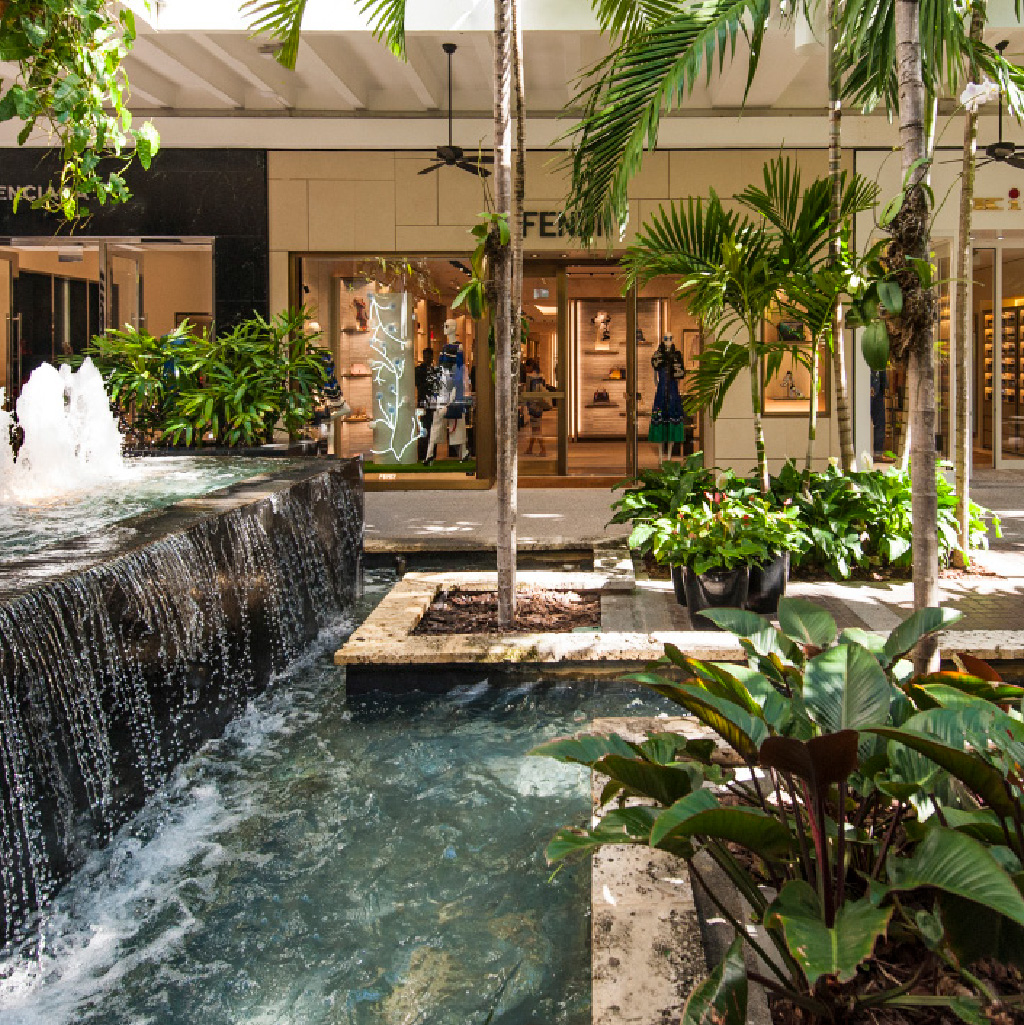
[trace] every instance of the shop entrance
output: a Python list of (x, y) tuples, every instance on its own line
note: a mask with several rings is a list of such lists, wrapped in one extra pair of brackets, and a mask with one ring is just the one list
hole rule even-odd
[(8, 403), (14, 401), (33, 370), (46, 361), (51, 363), (83, 351), (94, 336), (109, 328), (130, 328), (160, 335), (172, 330), (185, 319), (199, 329), (209, 329), (213, 319), (213, 245), (209, 238), (129, 239), (89, 239), (18, 238), (0, 245), (0, 313), (4, 333), (0, 343), (0, 386), (4, 386)]
[(974, 248), (972, 303), (972, 318), (974, 341), (974, 367), (971, 381), (974, 449), (973, 462), (979, 466), (1001, 467), (1024, 464), (1024, 237), (1012, 242), (1001, 233)]
[(633, 474), (637, 468), (657, 467), (663, 459), (680, 458), (701, 446), (698, 419), (684, 415), (681, 402), (686, 376), (700, 350), (699, 324), (674, 297), (673, 282), (657, 280), (641, 290), (624, 291), (622, 272), (617, 263), (526, 263), (524, 282), (524, 310), (528, 332), (523, 345), (519, 421), (519, 467), (523, 478), (551, 476), (617, 480)]

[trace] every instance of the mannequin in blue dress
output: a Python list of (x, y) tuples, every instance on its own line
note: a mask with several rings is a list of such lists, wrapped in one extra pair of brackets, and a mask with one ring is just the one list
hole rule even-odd
[(686, 425), (678, 384), (686, 375), (682, 353), (675, 347), (672, 334), (665, 334), (651, 358), (651, 364), (656, 376), (656, 389), (648, 432), (648, 440), (659, 444), (661, 461), (669, 459), (673, 445), (685, 441)]

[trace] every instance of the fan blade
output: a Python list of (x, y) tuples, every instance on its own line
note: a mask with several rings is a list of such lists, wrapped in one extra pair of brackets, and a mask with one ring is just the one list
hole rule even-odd
[(494, 163), (494, 158), (493, 153), (483, 153), (466, 158), (481, 163)]
[(1007, 158), (1006, 163), (1010, 166), (1020, 169), (1024, 169), (1024, 153), (1017, 152)]
[(464, 160), (459, 160), (454, 165), (479, 176), (484, 177), (490, 176), (491, 172), (484, 168)]
[(433, 172), (445, 165), (445, 161), (440, 161), (419, 171), (418, 174), (423, 175)]

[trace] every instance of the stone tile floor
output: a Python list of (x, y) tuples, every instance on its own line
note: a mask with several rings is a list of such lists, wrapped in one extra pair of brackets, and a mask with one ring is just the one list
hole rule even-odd
[[(977, 470), (971, 497), (1001, 515), (1003, 538), (992, 540), (993, 550), (976, 554), (975, 563), (991, 576), (975, 574), (942, 579), (943, 603), (965, 613), (956, 630), (1024, 630), (1024, 470), (997, 471)], [(493, 547), (496, 529), (496, 494), (493, 490), (480, 492), (375, 492), (366, 495), (367, 551), (396, 551), (426, 547), (436, 550)], [(524, 547), (578, 547), (584, 542), (623, 543), (628, 527), (608, 524), (610, 495), (606, 489), (523, 489), (519, 495), (519, 535)], [(821, 582), (792, 582), (788, 593), (809, 598), (830, 608), (840, 625), (887, 631), (907, 614), (912, 605), (912, 585), (907, 581), (837, 583)], [(675, 604), (670, 582), (638, 580), (635, 594), (608, 596), (619, 630), (634, 632), (693, 629), (685, 610)]]

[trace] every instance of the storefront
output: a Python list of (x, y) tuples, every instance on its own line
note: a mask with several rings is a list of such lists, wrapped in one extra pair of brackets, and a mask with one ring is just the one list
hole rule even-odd
[[(932, 189), (941, 202), (932, 220), (932, 247), (939, 292), (936, 326), (936, 447), (941, 456), (952, 461), (956, 456), (955, 407), (957, 389), (967, 388), (971, 413), (970, 466), (1001, 468), (1024, 464), (1024, 211), (1021, 199), (1024, 171), (994, 161), (978, 161), (973, 215), (971, 283), (968, 288), (968, 368), (962, 380), (951, 352), (952, 325), (956, 322), (953, 254), (957, 246), (960, 149), (938, 151), (932, 173)], [(908, 400), (902, 368), (890, 368), (886, 373), (883, 415), (887, 449), (899, 451)], [(898, 191), (900, 176), (898, 155), (861, 151), (856, 154), (857, 171), (880, 181), (884, 201)], [(870, 384), (864, 361), (858, 361), (857, 372), (861, 379), (855, 421), (858, 451), (870, 451), (872, 421), (879, 417), (877, 403), (874, 416), (869, 405)], [(859, 245), (863, 246), (875, 228), (869, 217), (862, 216), (858, 226)]]
[[(134, 198), (123, 206), (99, 208), (73, 230), (29, 205), (35, 190), (44, 188), (54, 166), (45, 150), (3, 150), (4, 180), (0, 188), (0, 384), (12, 400), (35, 366), (82, 350), (94, 335), (105, 328), (129, 326), (159, 336), (186, 320), (200, 329), (222, 328), (255, 312), (268, 315), (266, 154), (256, 150), (169, 150), (159, 153), (149, 172), (133, 166), (127, 179)], [(14, 197), (20, 187), (27, 187), (27, 196), (14, 211)]]
[[(494, 473), (493, 386), (486, 328), (452, 304), (469, 275), (470, 228), (485, 203), (479, 181), (454, 167), (421, 176), (430, 157), (406, 152), (319, 152), (268, 153), (272, 308), (305, 302), (310, 324), (326, 333), (350, 412), (336, 422), (331, 444), (340, 455), (363, 454), (370, 487), (489, 487)], [(755, 460), (747, 384), (738, 379), (717, 419), (684, 416), (676, 398), (702, 347), (702, 327), (675, 296), (675, 282), (658, 280), (639, 290), (626, 290), (614, 249), (590, 253), (570, 249), (558, 223), (565, 182), (557, 168), (558, 153), (530, 153), (525, 217), (524, 313), (527, 327), (521, 350), (519, 465), (522, 484), (608, 485), (644, 467), (702, 448), (709, 461), (747, 471)], [(635, 183), (630, 219), (633, 229), (671, 196), (705, 195), (711, 184), (725, 196), (744, 187), (774, 153), (677, 151), (650, 155)], [(806, 453), (809, 377), (799, 361), (789, 360), (764, 387), (768, 452), (773, 466)], [(825, 371), (815, 456), (820, 466), (837, 450), (830, 378)], [(824, 153), (805, 151), (793, 154), (809, 176), (825, 173)], [(783, 322), (765, 327), (776, 333), (798, 330)]]

